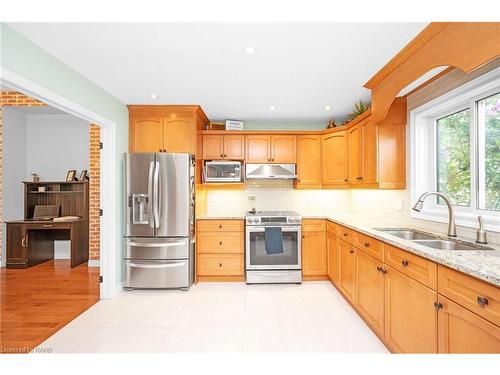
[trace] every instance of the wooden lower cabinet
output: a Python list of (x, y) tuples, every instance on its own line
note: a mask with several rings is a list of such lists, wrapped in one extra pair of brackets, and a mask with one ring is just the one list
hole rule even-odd
[(362, 251), (358, 251), (356, 258), (356, 281), (354, 302), (359, 312), (372, 329), (379, 337), (383, 337), (384, 333), (384, 294), (385, 282), (383, 270), (385, 266), (380, 261)]
[(339, 239), (337, 243), (338, 265), (339, 272), (338, 273), (338, 287), (347, 299), (352, 302), (354, 301), (355, 286), (356, 280), (356, 249), (351, 245), (341, 239)]
[(332, 283), (337, 284), (338, 282), (338, 258), (337, 239), (335, 233), (331, 232), (332, 231), (327, 231), (327, 268), (328, 276)]
[(196, 260), (197, 278), (198, 281), (244, 281), (244, 227), (243, 220), (197, 220), (197, 237), (196, 250), (197, 256)]
[(327, 274), (327, 265), (326, 242), (326, 236), (325, 231), (304, 231), (302, 234), (302, 272), (304, 277), (325, 277)]
[(7, 227), (7, 247), (6, 245), (7, 252), (6, 254), (7, 268), (26, 268), (29, 266), (28, 261), (28, 240), (27, 235), (26, 226), (22, 224), (13, 224), (9, 223), (6, 227)]
[(439, 353), (452, 353), (456, 354), (465, 353), (500, 353), (500, 328), (477, 315), (465, 308), (440, 295), (438, 299), (440, 306), (438, 314), (438, 349)]
[(402, 353), (437, 353), (437, 312), (433, 304), (437, 301), (437, 293), (433, 290), (392, 268), (385, 266), (386, 273), (385, 278), (385, 342), (391, 351)]

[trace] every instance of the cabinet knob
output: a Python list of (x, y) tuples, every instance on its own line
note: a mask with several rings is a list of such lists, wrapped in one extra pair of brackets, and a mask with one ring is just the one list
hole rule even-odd
[(434, 302), (434, 307), (437, 311), (438, 310), (443, 308), (443, 304), (440, 302)]
[(343, 234), (344, 237), (347, 237), (348, 234), (345, 232)]
[(358, 177), (355, 179), (359, 180), (362, 180), (362, 177)]
[(344, 182), (347, 182), (348, 181), (347, 177), (345, 180), (344, 178)]
[(219, 245), (222, 245), (224, 243), (221, 241), (220, 240)]
[(369, 242), (365, 242), (364, 245), (365, 247), (369, 247), (370, 246)]
[(386, 269), (382, 268), (381, 269), (380, 273), (381, 271), (384, 275), (387, 274), (388, 271)]
[(408, 267), (409, 263), (407, 260), (402, 260), (401, 262), (403, 266), (404, 267)]
[(219, 267), (222, 267), (222, 263), (219, 263)]
[(383, 268), (382, 270), (382, 267), (379, 266), (376, 268), (378, 272), (382, 272)]
[(301, 236), (303, 240), (305, 237), (305, 235), (304, 235)]
[(222, 159), (224, 155), (222, 154), (220, 154), (220, 156)]
[(222, 225), (219, 225), (219, 229), (222, 229)]
[(349, 250), (350, 255), (351, 254), (354, 254), (354, 250), (350, 249), (352, 250)]
[(477, 298), (477, 302), (479, 306), (484, 307), (489, 304), (489, 302), (487, 298), (485, 297), (478, 296)]

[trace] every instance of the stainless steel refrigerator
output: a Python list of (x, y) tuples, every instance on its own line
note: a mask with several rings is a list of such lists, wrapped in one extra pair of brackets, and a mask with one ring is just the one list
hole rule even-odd
[(194, 181), (195, 161), (193, 155), (178, 153), (126, 153), (125, 158), (125, 201), (126, 210), (124, 262), (124, 288), (189, 288), (194, 280)]

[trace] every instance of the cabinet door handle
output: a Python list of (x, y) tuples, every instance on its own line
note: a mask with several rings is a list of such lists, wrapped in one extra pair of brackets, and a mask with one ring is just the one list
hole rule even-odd
[(406, 260), (402, 260), (401, 263), (403, 266), (403, 267), (407, 267), (409, 266), (409, 262)]
[(439, 310), (443, 308), (443, 304), (440, 302), (434, 302), (434, 308), (437, 310)]
[(378, 272), (382, 272), (382, 267), (379, 266), (376, 268)]
[(359, 180), (362, 180), (362, 177), (358, 177), (355, 179)]
[(369, 247), (370, 246), (369, 242), (365, 242), (364, 245), (365, 247)]
[(23, 237), (21, 242), (21, 246), (25, 248), (27, 247), (26, 244), (26, 239), (27, 238)]
[(385, 269), (381, 268), (381, 269), (380, 273), (381, 271), (384, 275), (387, 274), (388, 271)]
[(343, 236), (346, 237), (347, 237), (348, 234), (347, 233), (343, 233)]
[(354, 250), (350, 249), (352, 250), (349, 250), (350, 255), (351, 254), (354, 254)]
[(477, 302), (479, 306), (484, 307), (488, 305), (489, 303), (488, 299), (485, 297), (478, 296), (477, 298)]
[(221, 241), (220, 240), (219, 245), (222, 245), (224, 243)]
[(219, 263), (219, 267), (222, 267), (222, 263)]

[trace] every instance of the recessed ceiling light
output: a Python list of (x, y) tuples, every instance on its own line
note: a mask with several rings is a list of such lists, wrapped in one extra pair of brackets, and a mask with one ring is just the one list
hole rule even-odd
[(152, 99), (157, 99), (157, 95), (155, 94), (151, 94), (148, 96)]
[(276, 110), (276, 107), (273, 105), (272, 105), (268, 108), (272, 111)]
[(255, 52), (255, 48), (251, 46), (249, 46), (245, 48), (245, 52), (248, 54), (254, 54)]
[(331, 110), (331, 106), (329, 105), (327, 105), (323, 108), (327, 111)]

